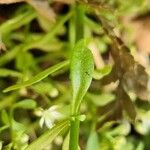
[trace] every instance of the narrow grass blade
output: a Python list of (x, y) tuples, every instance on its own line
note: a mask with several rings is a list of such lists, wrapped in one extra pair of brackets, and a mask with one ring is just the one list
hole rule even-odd
[(25, 87), (32, 85), (40, 81), (45, 78), (49, 75), (62, 68), (67, 67), (65, 66), (69, 65), (69, 61), (65, 61), (63, 62), (62, 62), (51, 67), (41, 72), (35, 76), (28, 80), (22, 83), (17, 84), (9, 87), (4, 90), (3, 92), (6, 92), (14, 90)]
[(69, 127), (69, 121), (67, 120), (68, 121), (64, 121), (58, 124), (51, 129), (50, 129), (41, 136), (28, 146), (25, 150), (41, 150), (47, 147), (55, 138)]

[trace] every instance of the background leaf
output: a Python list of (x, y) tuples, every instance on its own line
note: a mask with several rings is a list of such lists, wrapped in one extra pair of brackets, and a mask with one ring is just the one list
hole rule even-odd
[(12, 106), (14, 107), (12, 108), (17, 108), (30, 109), (34, 109), (36, 106), (36, 102), (34, 100), (28, 99), (24, 99), (26, 100), (23, 100), (19, 102), (18, 102)]
[(0, 68), (0, 77), (5, 77), (9, 76), (16, 77), (21, 77), (23, 75), (21, 73), (13, 70), (2, 68)]
[(98, 137), (98, 134), (96, 132), (92, 132), (89, 137), (88, 139), (87, 146), (86, 150), (99, 150), (100, 148)]

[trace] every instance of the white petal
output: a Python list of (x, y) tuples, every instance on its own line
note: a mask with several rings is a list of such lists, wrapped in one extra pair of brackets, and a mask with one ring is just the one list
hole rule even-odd
[(40, 127), (42, 128), (44, 123), (44, 118), (42, 117), (39, 122)]
[(60, 112), (54, 111), (52, 112), (51, 113), (51, 117), (54, 119), (61, 119), (63, 116)]
[(47, 119), (46, 118), (45, 123), (46, 127), (51, 128), (52, 128), (54, 124), (53, 123), (51, 120)]
[(58, 105), (54, 105), (47, 110), (49, 111), (54, 111), (60, 107)]

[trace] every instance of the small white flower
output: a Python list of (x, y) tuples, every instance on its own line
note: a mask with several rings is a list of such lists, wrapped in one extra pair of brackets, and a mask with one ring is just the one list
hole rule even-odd
[(42, 116), (39, 123), (42, 128), (45, 123), (46, 127), (51, 128), (55, 125), (54, 124), (55, 121), (63, 118), (63, 116), (59, 111), (58, 113), (57, 108), (60, 107), (55, 105), (53, 106), (48, 109), (42, 111), (42, 115), (40, 116)]

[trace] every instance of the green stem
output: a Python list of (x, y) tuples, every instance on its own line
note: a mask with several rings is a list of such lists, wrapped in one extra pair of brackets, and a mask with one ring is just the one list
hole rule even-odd
[(84, 12), (85, 10), (83, 6), (82, 5), (78, 5), (76, 8), (76, 23), (75, 21), (76, 25), (76, 42), (83, 38), (84, 36)]
[(78, 148), (79, 135), (79, 131), (80, 121), (79, 120), (75, 118), (75, 119), (71, 121), (70, 136), (69, 150), (77, 150)]
[[(84, 36), (84, 14), (85, 16), (84, 12), (85, 10), (83, 6), (81, 5), (76, 5), (75, 12), (75, 29), (76, 33), (75, 40), (76, 42), (83, 38)], [(75, 117), (72, 121), (71, 119), (70, 135), (69, 148), (69, 150), (78, 150), (79, 133), (80, 125), (80, 120), (76, 118)], [(72, 106), (72, 111), (73, 109), (72, 114), (73, 116), (80, 115), (79, 108), (77, 109), (75, 108), (79, 106), (73, 106), (76, 104), (73, 99)]]
[(69, 38), (71, 53), (72, 51), (72, 50), (75, 44), (76, 39), (76, 35), (75, 24), (75, 5), (72, 5), (71, 8), (70, 8), (73, 13), (73, 16), (70, 18), (69, 23)]

